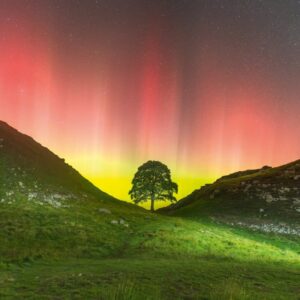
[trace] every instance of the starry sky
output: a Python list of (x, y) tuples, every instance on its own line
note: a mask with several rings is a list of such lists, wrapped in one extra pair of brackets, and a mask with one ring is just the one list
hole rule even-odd
[(104, 191), (122, 199), (130, 199), (127, 195), (133, 175), (139, 165), (150, 159), (160, 160), (169, 166), (180, 190), (179, 198), (224, 174), (239, 170), (270, 165), (275, 166), (300, 158), (300, 1), (296, 0), (85, 0), (0, 0), (0, 119), (30, 135), (65, 159)]

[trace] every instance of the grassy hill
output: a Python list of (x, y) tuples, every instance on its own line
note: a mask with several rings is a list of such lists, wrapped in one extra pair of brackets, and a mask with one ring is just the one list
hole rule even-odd
[(277, 231), (300, 235), (300, 160), (276, 168), (264, 167), (261, 169), (244, 171), (235, 173), (222, 177), (212, 184), (206, 185), (175, 204), (160, 210), (171, 215), (197, 217), (207, 215), (231, 224), (244, 226), (267, 231)]
[[(0, 121), (0, 213), (1, 235), (0, 256), (10, 261), (29, 260), (35, 258), (77, 256), (85, 256), (87, 251), (89, 256), (93, 253), (97, 256), (105, 256), (121, 247), (129, 226), (125, 220), (127, 215), (137, 214), (135, 215), (146, 214), (143, 209), (127, 203), (119, 201), (98, 189), (60, 158), (28, 136), (22, 134), (5, 123)], [(111, 222), (118, 222), (119, 225), (121, 219), (122, 230), (117, 229), (118, 226), (111, 227)], [(110, 235), (102, 235), (105, 231), (109, 231)]]
[(299, 299), (300, 257), (300, 238), (296, 235), (290, 234), (258, 232), (225, 224), (206, 215), (195, 218), (184, 218), (180, 216), (167, 216), (151, 213), (141, 208), (119, 201), (99, 190), (81, 176), (61, 159), (28, 137), (23, 135), (4, 123), (0, 123), (0, 201), (0, 299), (164, 299)]
[(1, 196), (4, 201), (12, 200), (16, 197), (9, 197), (15, 194), (22, 194), (33, 200), (37, 199), (46, 201), (51, 198), (63, 198), (64, 194), (68, 196), (72, 195), (83, 197), (90, 195), (106, 200), (113, 201), (112, 197), (101, 191), (84, 178), (75, 170), (52, 152), (35, 141), (30, 137), (19, 132), (0, 120), (0, 162)]

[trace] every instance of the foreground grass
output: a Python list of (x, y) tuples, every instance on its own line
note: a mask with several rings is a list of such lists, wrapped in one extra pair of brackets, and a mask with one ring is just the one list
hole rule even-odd
[(254, 263), (238, 263), (231, 261), (227, 261), (208, 259), (186, 259), (179, 260), (169, 259), (116, 259), (94, 260), (48, 261), (39, 262), (25, 266), (10, 266), (3, 270), (0, 280), (1, 284), (1, 299), (298, 299), (299, 291), (299, 272), (296, 268)]
[[(299, 239), (294, 237), (256, 233), (215, 223), (207, 218), (190, 219), (162, 216), (125, 206), (96, 201), (89, 201), (85, 204), (74, 202), (70, 208), (56, 208), (45, 206), (38, 206), (21, 200), (12, 205), (1, 205), (0, 210), (0, 252), (1, 256), (0, 273), (0, 299), (158, 299), (299, 299), (300, 289), (300, 246)], [(100, 213), (99, 208), (109, 209), (111, 213)], [(117, 224), (113, 221), (123, 220)]]

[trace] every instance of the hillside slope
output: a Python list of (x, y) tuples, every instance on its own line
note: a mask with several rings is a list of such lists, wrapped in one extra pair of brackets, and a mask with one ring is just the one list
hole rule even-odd
[(114, 200), (112, 197), (101, 191), (84, 178), (75, 170), (52, 152), (35, 141), (30, 137), (19, 132), (5, 123), (0, 121), (0, 180), (1, 198), (3, 202), (8, 201), (13, 199), (14, 194), (21, 194), (31, 200), (39, 199), (39, 201), (50, 201), (49, 199), (58, 200), (62, 200), (65, 196), (69, 197), (71, 193), (80, 197), (89, 195), (93, 195), (108, 200)]
[[(36, 258), (74, 256), (102, 257), (114, 252), (118, 252), (130, 234), (129, 226), (133, 225), (135, 217), (144, 215), (146, 211), (141, 208), (125, 202), (119, 201), (98, 189), (60, 158), (28, 136), (22, 134), (4, 122), (0, 122), (0, 240), (0, 256), (3, 261), (16, 261)], [(132, 220), (129, 225), (128, 219)]]
[(249, 218), (261, 220), (269, 220), (284, 221), (295, 224), (299, 224), (300, 220), (300, 160), (275, 168), (265, 167), (261, 169), (244, 171), (235, 173), (222, 177), (212, 184), (205, 185), (180, 201), (161, 210), (161, 212), (165, 212), (176, 215), (199, 215), (203, 214), (211, 216), (237, 216), (241, 219)]

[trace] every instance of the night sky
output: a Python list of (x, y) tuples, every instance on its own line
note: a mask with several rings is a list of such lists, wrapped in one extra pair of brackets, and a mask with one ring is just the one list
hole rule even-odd
[(226, 173), (243, 169), (282, 164), (300, 158), (300, 1), (278, 0), (263, 1), (163, 0), (64, 0), (0, 0), (0, 118), (33, 137), (60, 155), (101, 188), (115, 196), (125, 199), (134, 173), (139, 165), (149, 159), (160, 160), (168, 165), (179, 184), (181, 196)]

